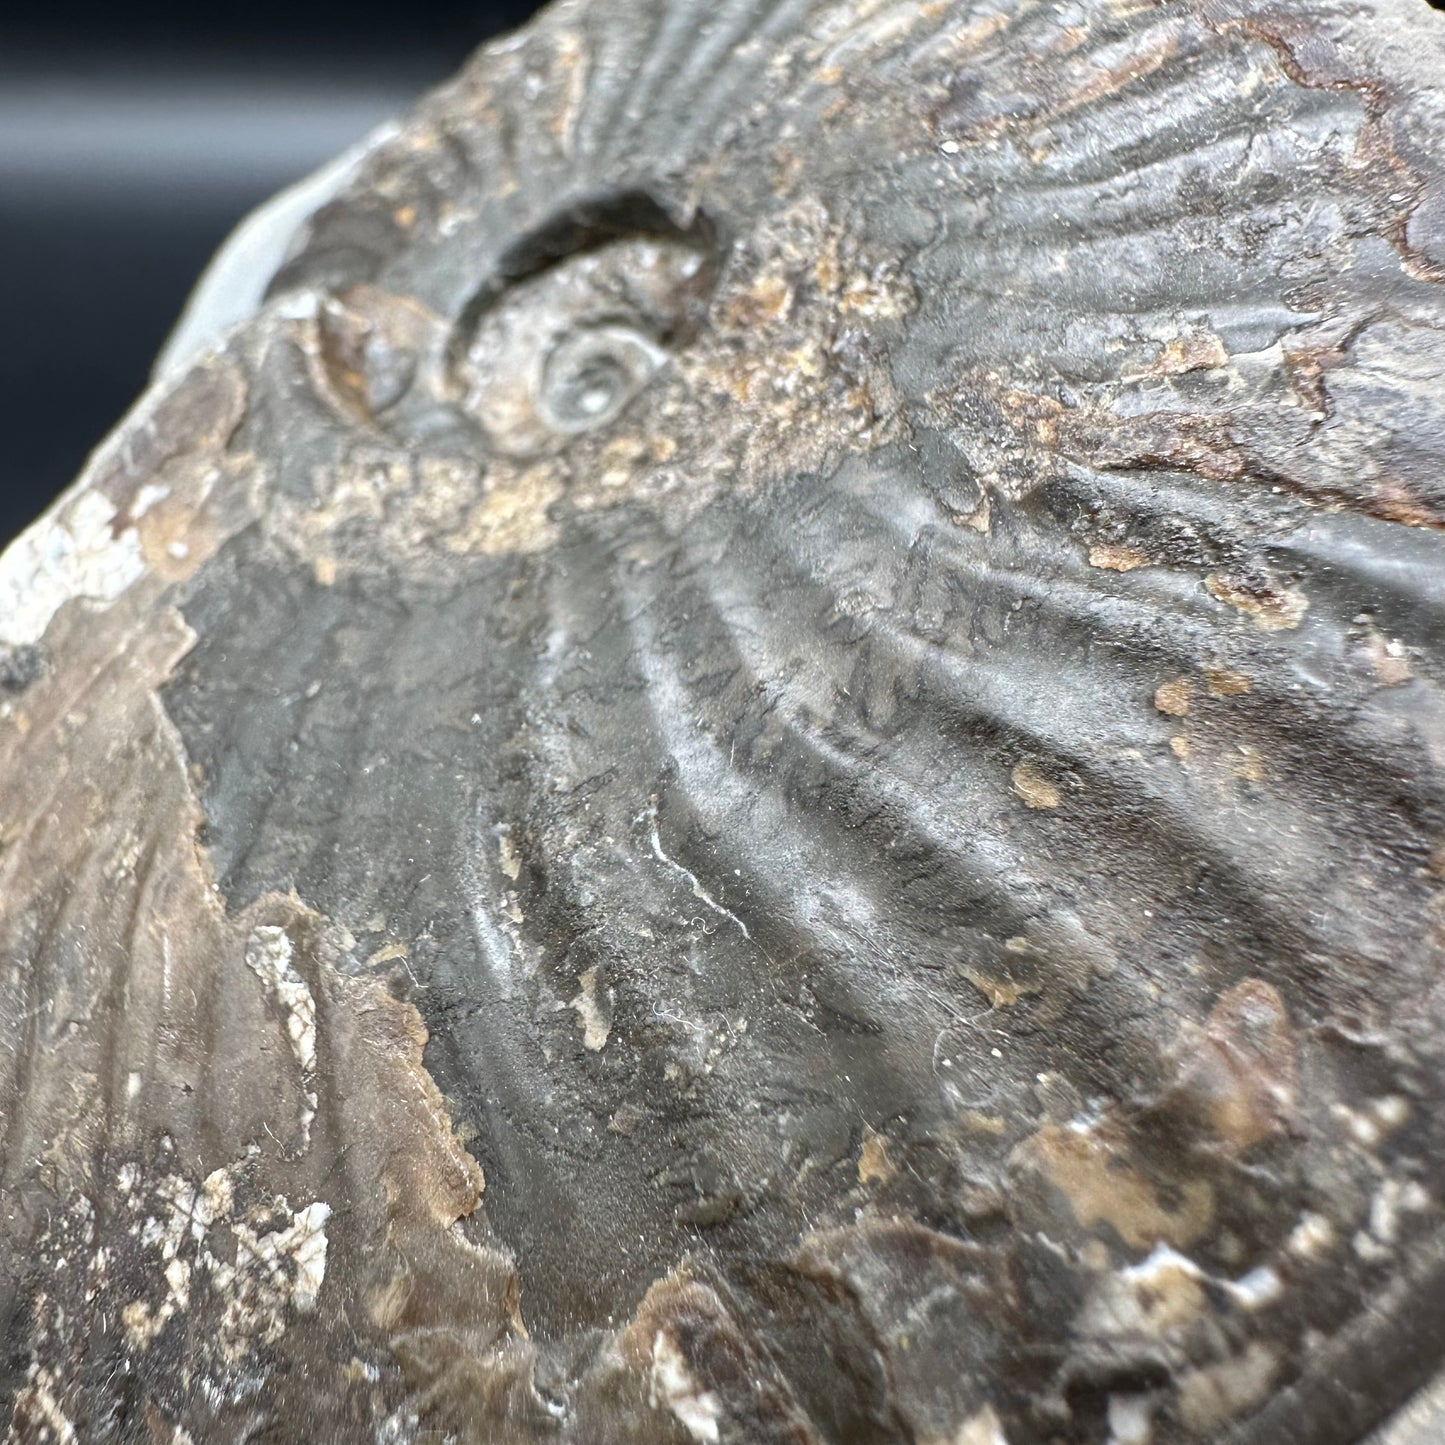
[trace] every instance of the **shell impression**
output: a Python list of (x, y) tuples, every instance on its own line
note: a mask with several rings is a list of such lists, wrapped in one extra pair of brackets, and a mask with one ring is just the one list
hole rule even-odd
[(6, 1415), (18, 1441), (788, 1442), (792, 1445), (1321, 1445), (1438, 1440), (1427, 1384), (1445, 1348), (1445, 16), (1414, 0), (579, 0), (495, 46), (327, 181), (243, 316), (184, 332), (148, 394), (63, 500), (0, 561), (0, 1297)]

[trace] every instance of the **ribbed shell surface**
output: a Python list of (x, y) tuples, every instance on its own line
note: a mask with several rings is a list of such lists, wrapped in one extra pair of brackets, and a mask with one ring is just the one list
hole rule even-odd
[(421, 104), (311, 220), (257, 315), (146, 397), (63, 502), (0, 561), (0, 1193), (7, 1388), (21, 1440), (511, 1440), (1133, 1445), (1360, 1441), (1445, 1355), (1445, 546), (1445, 19), (1419, 3), (613, 0), (555, 6)]

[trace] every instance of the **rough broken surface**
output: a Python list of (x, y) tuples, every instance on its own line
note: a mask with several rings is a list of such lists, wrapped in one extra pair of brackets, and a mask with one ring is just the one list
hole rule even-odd
[(513, 1440), (1129, 1445), (1360, 1441), (1445, 1358), (1445, 711), (1445, 17), (1403, 0), (1319, 4), (623, 0), (557, 6), (422, 104), (313, 219), (259, 314), (145, 400), (58, 508), (0, 561), (0, 1299), (5, 1407), (22, 1441)]

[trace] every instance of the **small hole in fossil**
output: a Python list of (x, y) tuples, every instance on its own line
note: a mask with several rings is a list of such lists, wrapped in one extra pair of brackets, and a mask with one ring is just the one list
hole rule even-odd
[(518, 457), (535, 455), (616, 418), (696, 332), (716, 280), (715, 236), (711, 225), (698, 218), (684, 226), (647, 196), (629, 195), (571, 206), (506, 252), (457, 323), (449, 350), (455, 397), (499, 452)]
[(701, 211), (686, 219), (677, 218), (668, 208), (643, 191), (628, 191), (584, 198), (566, 207), (504, 252), (491, 277), (468, 308), (474, 323), (477, 315), (509, 287), (576, 255), (624, 239), (650, 239), (685, 247), (711, 260), (719, 253), (716, 225)]

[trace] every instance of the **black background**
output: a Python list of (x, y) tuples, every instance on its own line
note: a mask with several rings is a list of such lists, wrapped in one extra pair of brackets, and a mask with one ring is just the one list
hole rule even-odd
[(43, 9), (0, 4), (0, 518), (0, 546), (31, 520), (78, 471), (87, 456), (143, 388), (151, 362), (208, 257), (240, 217), (279, 188), (312, 170), (456, 69), (477, 44), (524, 21), (535, 6), (526, 0), (398, 0), (391, 4), (219, 0), (215, 3), (113, 0), (107, 5), (64, 4)]

